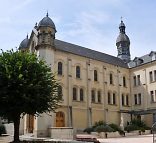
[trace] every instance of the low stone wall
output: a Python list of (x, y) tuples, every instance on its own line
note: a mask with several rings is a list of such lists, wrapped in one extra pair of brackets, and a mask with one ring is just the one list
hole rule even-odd
[(75, 135), (74, 130), (73, 128), (69, 127), (51, 127), (50, 129), (49, 127), (50, 136), (51, 138), (58, 139), (68, 139), (73, 140)]

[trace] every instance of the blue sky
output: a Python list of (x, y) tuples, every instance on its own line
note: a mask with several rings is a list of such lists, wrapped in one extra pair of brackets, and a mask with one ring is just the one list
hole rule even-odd
[(147, 54), (151, 51), (156, 51), (156, 1), (148, 0), (8, 0), (2, 1), (0, 7), (0, 31), (1, 35), (0, 42), (0, 49), (7, 50), (14, 48), (19, 46), (20, 42), (26, 37), (27, 33), (30, 35), (35, 23), (40, 21), (46, 14), (47, 10), (48, 10), (49, 15), (55, 23), (57, 31), (56, 38), (65, 41), (86, 47), (92, 49), (116, 56), (117, 52), (115, 42), (119, 32), (118, 26), (120, 22), (121, 15), (126, 26), (126, 33), (129, 37), (131, 42), (130, 48), (131, 54), (132, 59), (137, 56), (138, 57)]

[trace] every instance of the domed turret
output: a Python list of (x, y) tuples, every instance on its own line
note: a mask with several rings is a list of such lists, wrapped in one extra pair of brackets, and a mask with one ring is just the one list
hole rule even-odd
[(27, 37), (21, 42), (19, 46), (19, 50), (27, 50), (28, 46), (29, 39), (28, 38), (28, 34)]
[(116, 44), (118, 51), (118, 55), (117, 57), (121, 59), (126, 63), (128, 63), (130, 60), (130, 52), (129, 48), (130, 46), (130, 42), (129, 38), (126, 34), (125, 29), (126, 27), (122, 20), (121, 21), (120, 25), (119, 23), (119, 28), (120, 32), (116, 40)]
[(48, 12), (46, 15), (46, 17), (45, 17), (39, 22), (38, 27), (38, 28), (43, 27), (50, 27), (54, 29), (56, 32), (56, 28), (54, 23), (51, 18), (48, 17)]
[(38, 35), (38, 45), (41, 45), (45, 44), (51, 46), (55, 45), (54, 44), (55, 35), (56, 31), (57, 33), (55, 25), (51, 18), (50, 19), (47, 12), (46, 17), (43, 18), (39, 23), (37, 27)]

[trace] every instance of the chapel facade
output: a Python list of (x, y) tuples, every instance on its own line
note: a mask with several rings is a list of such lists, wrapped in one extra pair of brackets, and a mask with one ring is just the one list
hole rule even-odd
[(31, 115), (26, 115), (21, 121), (20, 130), (21, 134), (32, 133), (38, 136), (48, 136), (48, 127), (72, 127), (78, 131), (81, 131), (88, 127), (92, 126), (96, 122), (101, 120), (107, 123), (114, 123), (122, 127), (126, 126), (129, 121), (134, 118), (138, 118), (146, 122), (147, 125), (151, 126), (156, 120), (156, 52), (152, 51), (148, 54), (141, 57), (137, 57), (131, 60), (130, 51), (130, 40), (126, 33), (126, 27), (122, 19), (119, 28), (119, 34), (117, 38), (116, 43), (118, 53), (117, 57), (72, 44), (55, 38), (55, 34), (57, 31), (54, 23), (47, 13), (47, 14), (33, 29), (29, 38), (28, 36), (20, 43), (19, 49), (23, 51), (28, 51), (37, 54), (39, 59), (44, 59), (51, 68), (52, 72), (56, 73), (56, 77), (61, 83), (61, 87), (60, 91), (62, 95), (62, 99), (61, 106), (56, 113), (52, 113), (52, 117), (46, 114), (35, 118)]

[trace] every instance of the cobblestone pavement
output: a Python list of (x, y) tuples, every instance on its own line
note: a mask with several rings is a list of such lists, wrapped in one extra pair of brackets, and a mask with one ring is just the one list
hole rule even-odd
[(102, 143), (153, 143), (153, 136), (151, 133), (150, 135), (146, 135), (132, 136), (128, 137), (116, 138), (100, 139), (97, 139)]

